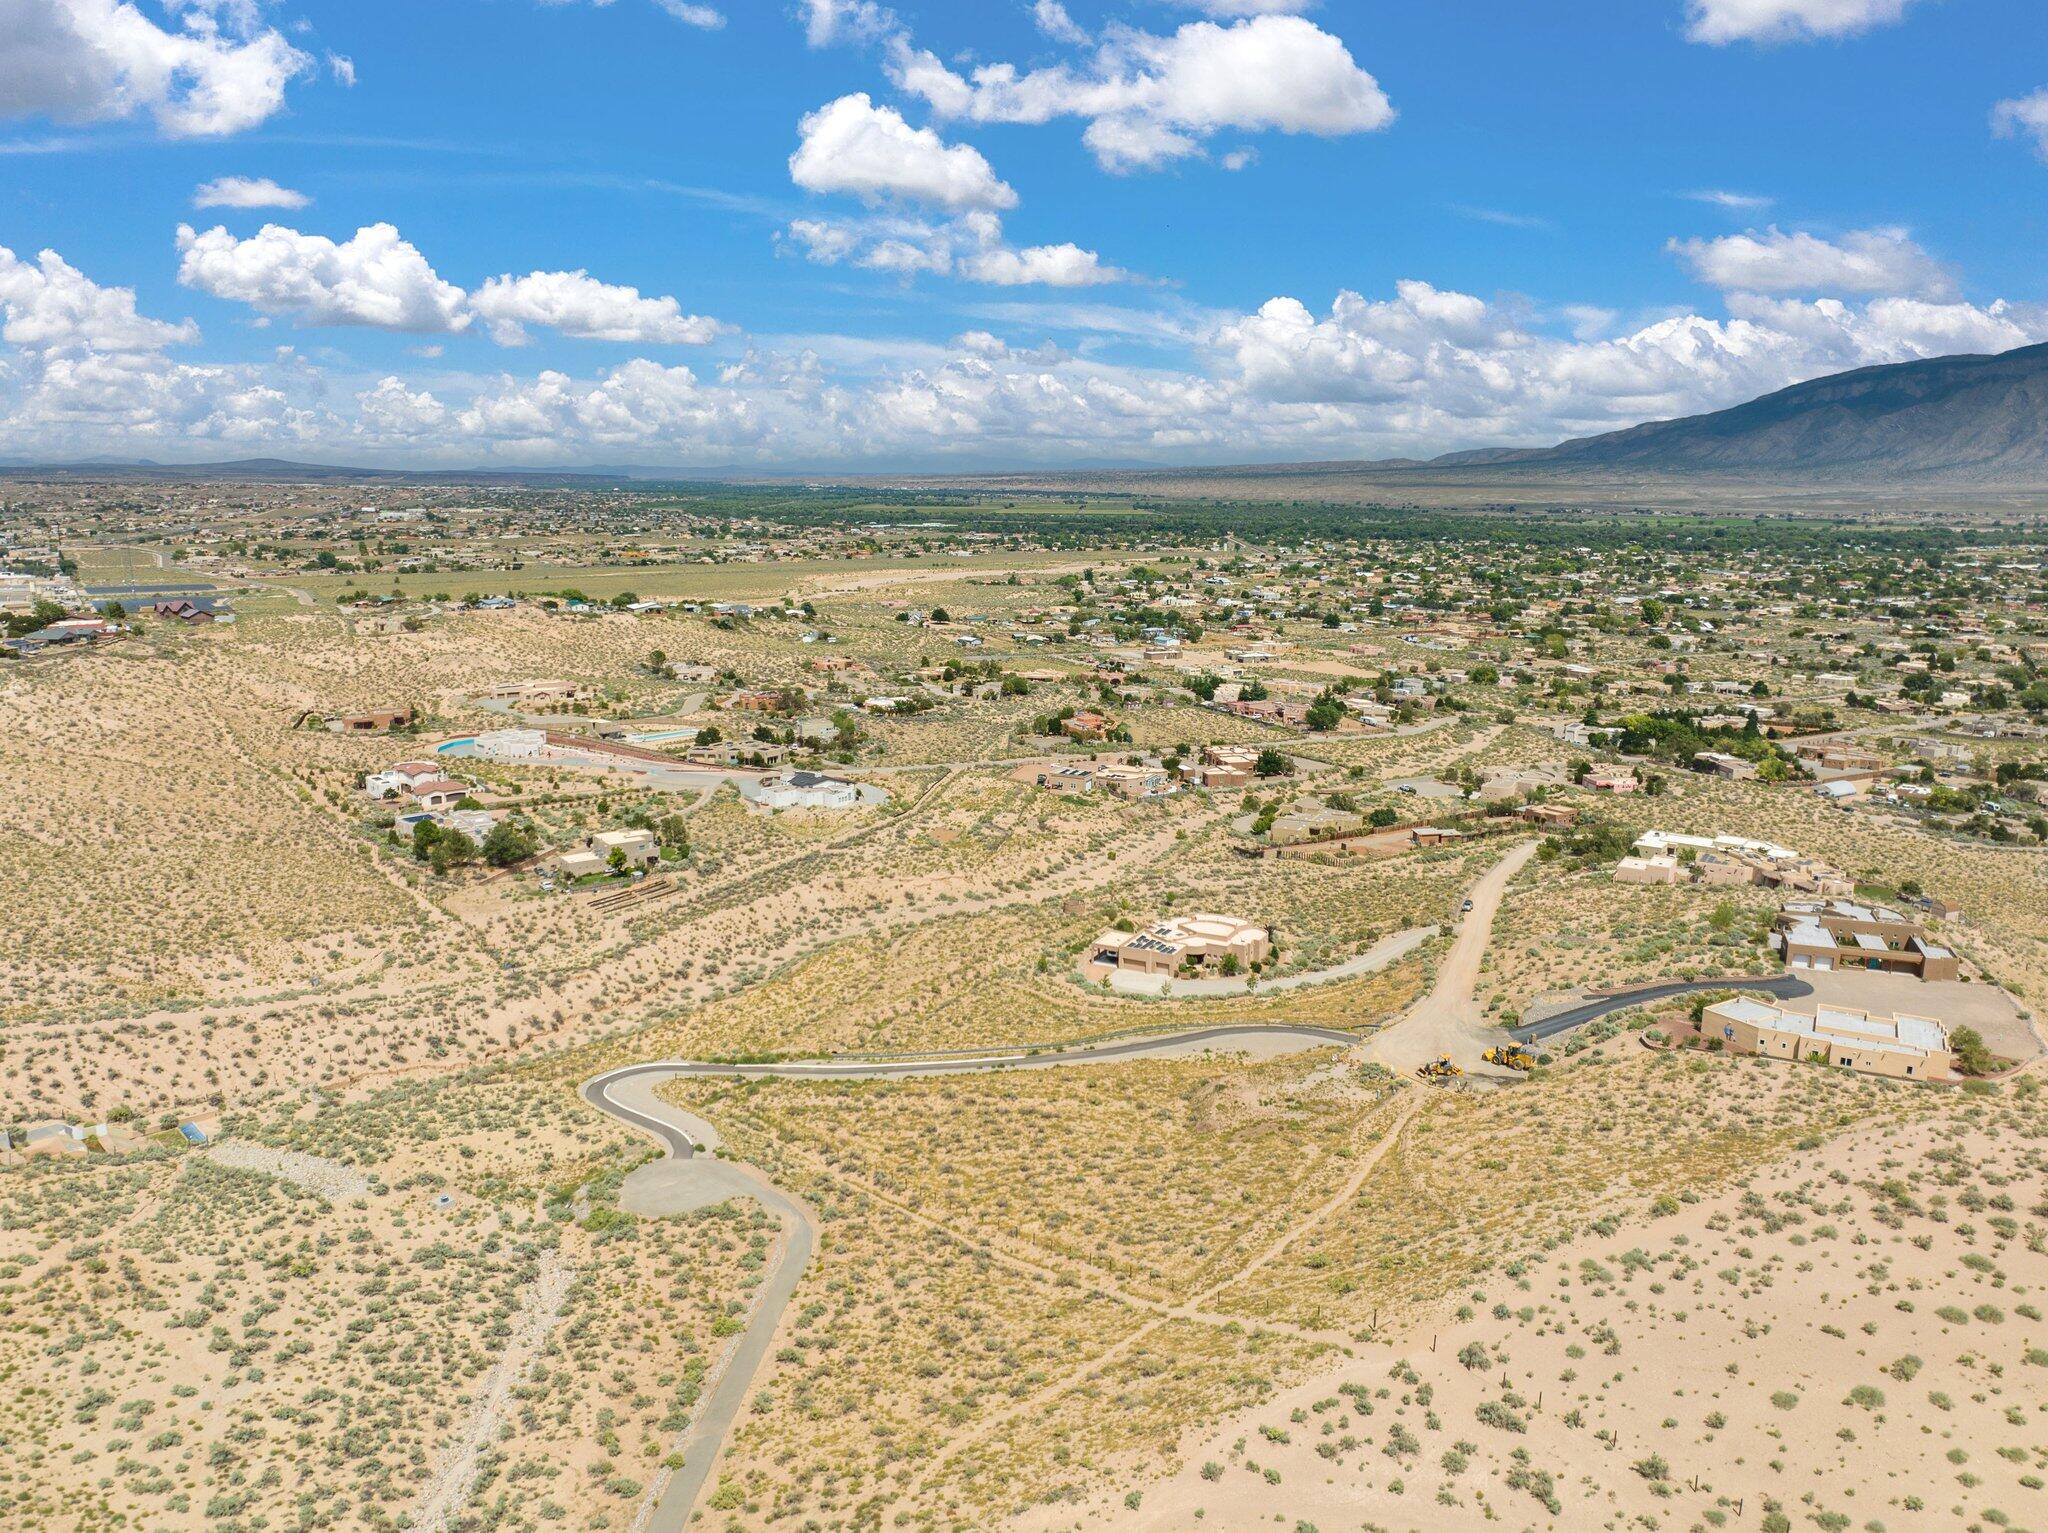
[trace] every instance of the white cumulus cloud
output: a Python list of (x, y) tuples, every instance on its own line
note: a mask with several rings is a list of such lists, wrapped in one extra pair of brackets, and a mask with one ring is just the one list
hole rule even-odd
[(363, 327), (428, 334), (456, 334), (482, 318), (494, 342), (511, 347), (527, 343), (527, 326), (547, 327), (571, 338), (654, 345), (702, 345), (726, 332), (720, 321), (686, 312), (672, 295), (643, 295), (636, 287), (604, 283), (585, 271), (537, 271), (489, 278), (471, 293), (441, 277), (423, 254), (387, 223), (363, 227), (342, 243), (270, 223), (249, 239), (239, 239), (220, 226), (200, 234), (186, 225), (178, 230), (179, 282), (219, 298), (246, 303), (263, 314), (289, 316), (306, 325)]
[(1092, 56), (1079, 68), (1063, 63), (1025, 72), (1008, 63), (986, 64), (964, 78), (933, 55), (899, 38), (889, 52), (890, 75), (901, 90), (923, 97), (940, 116), (987, 122), (1043, 123), (1064, 115), (1088, 119), (1084, 140), (1104, 168), (1119, 171), (1150, 168), (1200, 152), (1202, 138), (1225, 128), (1333, 136), (1375, 131), (1391, 123), (1395, 111), (1374, 77), (1358, 65), (1341, 39), (1299, 16), (1269, 13), (1227, 25), (1192, 21), (1165, 37), (1122, 26), (1108, 28)]
[(220, 226), (201, 233), (180, 225), (177, 236), (180, 283), (220, 298), (243, 302), (265, 314), (290, 316), (310, 325), (349, 326), (429, 333), (452, 333), (471, 323), (462, 289), (440, 279), (423, 255), (386, 222), (364, 227), (344, 243), (269, 223), (251, 238), (239, 239)]
[[(1322, 310), (1282, 293), (1244, 314), (992, 298), (972, 310), (977, 325), (947, 342), (825, 335), (750, 351), (706, 374), (639, 356), (589, 375), (558, 369), (481, 379), (434, 370), (431, 382), (399, 371), (333, 379), (286, 347), (265, 365), (184, 363), (166, 352), (197, 332), (137, 315), (133, 293), (99, 286), (51, 252), (30, 263), (0, 252), (0, 451), (45, 455), (122, 450), (194, 457), (213, 441), (251, 452), (286, 447), (427, 463), (634, 461), (674, 464), (1066, 462), (1108, 456), (1183, 462), (1424, 454), (1464, 446), (1541, 443), (1726, 406), (1827, 372), (1961, 351), (1997, 351), (2048, 339), (2048, 308), (1899, 294), (1871, 296), (1732, 293), (1720, 314), (1683, 313), (1635, 324), (1593, 304), (1544, 311), (1409, 279), (1378, 297), (1345, 290)], [(955, 268), (981, 261), (1047, 276), (1086, 274), (1092, 264), (1057, 245), (1007, 250), (994, 215), (975, 213), (922, 229), (910, 218), (857, 233), (855, 259), (893, 239), (919, 260), (943, 232)], [(551, 292), (523, 294), (519, 321), (594, 330), (619, 290), (573, 286), (574, 304)], [(1085, 341), (1111, 333), (1138, 339), (1154, 365), (1108, 359)], [(307, 261), (331, 290), (345, 285), (331, 258)], [(294, 313), (312, 311), (317, 298), (284, 285)]]
[(416, 439), (439, 433), (448, 421), (449, 413), (445, 405), (428, 390), (411, 388), (397, 376), (387, 376), (357, 395), (357, 418), (354, 429), (360, 435), (386, 439)]
[(2048, 162), (2048, 87), (2022, 97), (1997, 102), (1992, 114), (1993, 131), (2000, 137), (2023, 137), (2032, 139), (2037, 154)]
[(1103, 261), (1098, 254), (1070, 242), (1015, 248), (1004, 243), (1001, 219), (993, 213), (976, 211), (945, 222), (886, 215), (856, 220), (794, 220), (785, 232), (813, 262), (826, 265), (845, 263), (902, 276), (947, 275), (994, 286), (1084, 287), (1132, 280), (1131, 273)]
[(900, 33), (901, 24), (892, 11), (872, 0), (803, 0), (800, 9), (804, 18), (807, 43), (815, 49), (842, 44), (859, 44), (880, 41)]
[(1014, 190), (998, 178), (987, 160), (972, 145), (947, 145), (933, 129), (911, 127), (893, 107), (876, 106), (865, 92), (842, 97), (805, 116), (799, 125), (800, 143), (788, 162), (794, 183), (818, 193), (851, 193), (871, 201), (891, 198), (933, 204), (953, 211), (1010, 208), (1018, 202)]
[(1535, 332), (1514, 315), (1476, 298), (1412, 281), (1399, 284), (1393, 300), (1372, 301), (1347, 290), (1322, 317), (1293, 298), (1277, 298), (1215, 332), (1216, 349), (1249, 396), (1289, 409), (1338, 410), (1380, 445), (1539, 443), (1728, 406), (1828, 372), (1968, 350), (1999, 350), (2048, 337), (2048, 311), (1887, 297), (1859, 306), (1831, 298), (1808, 302), (1741, 296), (1730, 300), (1731, 318), (1678, 315), (1612, 338), (1562, 338)]
[(701, 345), (716, 339), (725, 329), (718, 321), (684, 312), (674, 296), (644, 297), (636, 287), (606, 284), (581, 271), (535, 272), (516, 278), (508, 274), (488, 279), (470, 295), (470, 309), (487, 323), (494, 341), (509, 346), (526, 343), (526, 325), (545, 326), (575, 338), (642, 344)]
[(1091, 286), (1128, 280), (1129, 273), (1101, 261), (1097, 253), (1069, 242), (1012, 249), (998, 248), (975, 253), (962, 261), (962, 273), (972, 280), (998, 286), (1041, 285), (1064, 288)]
[(67, 122), (106, 121), (147, 113), (168, 137), (229, 135), (262, 123), (282, 108), (288, 82), (313, 63), (277, 30), (257, 24), (255, 6), (165, 5), (173, 24), (164, 26), (125, 0), (5, 0), (0, 5), (0, 117), (45, 116)]
[(1801, 231), (1785, 232), (1774, 226), (1763, 231), (1710, 239), (1671, 240), (1667, 247), (1700, 280), (1721, 290), (1763, 293), (1822, 292), (1946, 297), (1955, 289), (1952, 275), (1900, 228), (1851, 231), (1832, 241)]
[(54, 351), (87, 349), (115, 353), (150, 351), (198, 340), (198, 328), (189, 320), (174, 325), (138, 315), (133, 289), (97, 285), (52, 250), (43, 250), (33, 265), (0, 246), (0, 339), (17, 347)]
[(1687, 0), (1687, 36), (1696, 43), (1725, 44), (1739, 41), (1784, 42), (1846, 37), (1901, 20), (1911, 0)]
[(1040, 32), (1053, 41), (1073, 45), (1083, 45), (1090, 41), (1090, 34), (1074, 20), (1060, 0), (1034, 0), (1033, 19)]
[(301, 193), (281, 186), (272, 179), (226, 176), (204, 183), (194, 190), (193, 203), (194, 208), (226, 207), (240, 209), (269, 208), (301, 209), (309, 205), (312, 199)]

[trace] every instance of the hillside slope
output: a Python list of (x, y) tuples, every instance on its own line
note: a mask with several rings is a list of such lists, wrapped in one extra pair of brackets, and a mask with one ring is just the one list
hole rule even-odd
[(1782, 478), (1925, 478), (1983, 483), (2048, 483), (2048, 344), (1992, 355), (1961, 355), (1857, 370), (1809, 381), (1720, 412), (1648, 424), (1526, 452), (1454, 454), (1434, 461), (1430, 468), (1617, 470), (1662, 473), (1689, 472)]

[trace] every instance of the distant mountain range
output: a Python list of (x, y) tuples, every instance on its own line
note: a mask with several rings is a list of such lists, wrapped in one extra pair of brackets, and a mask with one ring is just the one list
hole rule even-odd
[(1469, 494), (1514, 499), (1518, 485), (1553, 486), (1573, 480), (1668, 482), (1728, 480), (1786, 485), (2048, 489), (2048, 344), (1992, 355), (1961, 355), (1867, 368), (1808, 381), (1722, 411), (1642, 425), (1545, 448), (1468, 450), (1433, 458), (1172, 468), (1109, 465), (1006, 473), (886, 473), (789, 467), (780, 474), (740, 468), (669, 470), (635, 465), (553, 469), (390, 470), (311, 464), (266, 458), (188, 466), (102, 460), (57, 464), (0, 464), (0, 477), (325, 483), (466, 483), (589, 488), (635, 480), (766, 481), (785, 477), (810, 482), (1074, 489), (1087, 486), (1164, 494), (1327, 494), (1341, 499), (1455, 485)]
[(1976, 499), (2048, 490), (2048, 344), (1991, 355), (1961, 355), (1861, 369), (1801, 383), (1726, 410), (1637, 426), (1544, 448), (1495, 448), (1450, 453), (1434, 458), (1261, 463), (1118, 472), (1041, 471), (973, 476), (876, 476), (882, 483), (1071, 492), (1091, 490), (1156, 496), (1495, 507), (1547, 503), (1629, 505), (1735, 498), (1758, 507), (1781, 495), (1836, 497), (1933, 492)]
[(1608, 470), (1790, 479), (1886, 480), (1919, 479), (1986, 484), (2048, 484), (2048, 344), (1991, 355), (1961, 355), (1855, 370), (1802, 383), (1723, 411), (1642, 425), (1541, 449), (1456, 453), (1432, 460), (1425, 468)]

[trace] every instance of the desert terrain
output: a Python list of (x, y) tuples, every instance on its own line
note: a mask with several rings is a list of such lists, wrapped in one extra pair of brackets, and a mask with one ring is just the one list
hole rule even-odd
[[(0, 850), (20, 939), (0, 955), (0, 1377), (7, 1378), (0, 1510), (29, 1528), (1091, 1528), (2037, 1525), (2038, 1094), (2035, 1007), (2048, 985), (2048, 838), (2036, 824), (2032, 588), (1951, 574), (2015, 561), (2007, 542), (1876, 543), (1836, 585), (1758, 608), (1718, 559), (1652, 533), (1563, 555), (1550, 531), (1455, 564), (1462, 542), (1144, 530), (1117, 509), (1078, 555), (1050, 509), (1020, 512), (1002, 546), (860, 501), (838, 518), (677, 511), (629, 562), (606, 555), (609, 510), (530, 490), (517, 558), (449, 509), (439, 570), (369, 568), (405, 537), (269, 506), (178, 508), (176, 539), (73, 486), (50, 512), (79, 602), (113, 631), (0, 664)], [(1669, 1043), (1734, 982), (1787, 976), (1777, 923), (1797, 889), (1617, 876), (1648, 832), (1768, 843), (1939, 943), (1958, 975), (1792, 972), (1809, 1003), (1938, 1014), (1970, 1048), (1941, 1083)], [(1098, 972), (1218, 921), (1264, 944), (1116, 986)], [(1856, 581), (1929, 593), (1912, 633), (1853, 615)], [(215, 620), (168, 615), (137, 584), (170, 579), (211, 592)], [(1812, 743), (1860, 761), (1847, 809)], [(588, 1083), (669, 1062), (609, 1104)], [(1733, 750), (1769, 773), (1721, 775), (1692, 759)]]

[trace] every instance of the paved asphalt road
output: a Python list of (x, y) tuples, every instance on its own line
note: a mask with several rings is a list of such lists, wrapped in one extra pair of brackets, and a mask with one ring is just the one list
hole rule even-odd
[(1812, 994), (1812, 985), (1789, 974), (1771, 978), (1676, 981), (1647, 986), (1596, 999), (1532, 1024), (1509, 1029), (1510, 1036), (1522, 1043), (1532, 1043), (1552, 1037), (1614, 1012), (1680, 995), (1719, 990), (1737, 990), (1761, 993), (1783, 1000)]
[[(646, 1526), (648, 1533), (682, 1533), (706, 1485), (814, 1249), (817, 1234), (808, 1210), (748, 1167), (726, 1159), (701, 1160), (680, 1109), (670, 1117), (651, 1089), (660, 1079), (675, 1076), (853, 1080), (945, 1075), (1004, 1069), (1044, 1068), (1147, 1056), (1182, 1054), (1235, 1039), (1269, 1044), (1282, 1039), (1303, 1048), (1357, 1044), (1357, 1034), (1310, 1026), (1220, 1025), (1035, 1053), (1023, 1049), (975, 1058), (920, 1058), (744, 1064), (674, 1061), (627, 1066), (595, 1077), (581, 1089), (591, 1106), (658, 1139), (668, 1156), (659, 1165), (668, 1184), (653, 1196), (673, 1196), (678, 1207), (699, 1206), (737, 1195), (753, 1196), (782, 1221), (787, 1237), (786, 1250), (758, 1294), (752, 1319), (692, 1423), (683, 1445), (683, 1465), (658, 1497)], [(613, 1088), (624, 1088), (636, 1101), (620, 1101)], [(658, 1168), (642, 1167), (635, 1179)]]
[[(1361, 1042), (1357, 1033), (1303, 1025), (1249, 1025), (1224, 1025), (1153, 1034), (1061, 1049), (1040, 1045), (1037, 1053), (1023, 1047), (966, 1058), (923, 1056), (900, 1059), (860, 1059), (750, 1063), (666, 1061), (630, 1066), (596, 1077), (583, 1088), (587, 1101), (616, 1116), (626, 1116), (619, 1106), (603, 1097), (603, 1087), (633, 1076), (651, 1074), (703, 1077), (850, 1080), (924, 1076), (1015, 1068), (1042, 1068), (1158, 1054), (1183, 1054), (1197, 1048), (1239, 1038), (1302, 1040), (1304, 1048), (1328, 1044), (1348, 1046)], [(626, 1120), (657, 1133), (673, 1146), (668, 1131), (656, 1129), (637, 1112)]]

